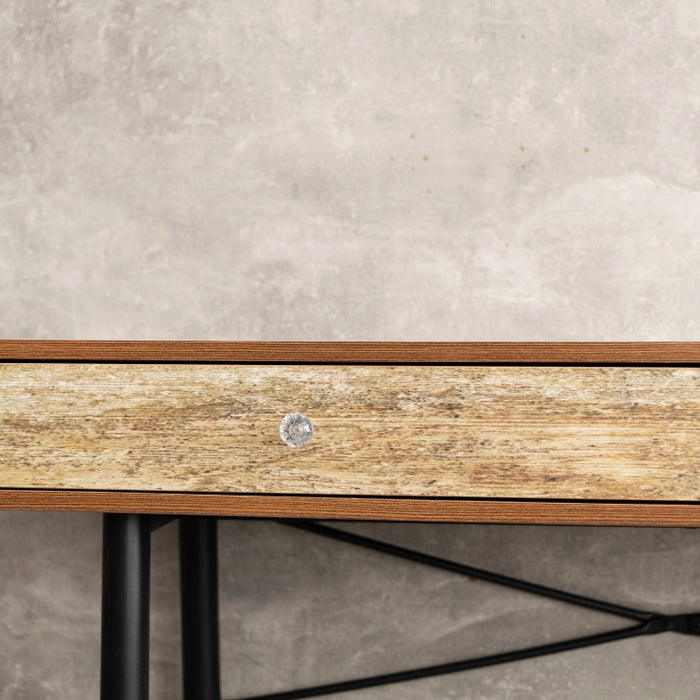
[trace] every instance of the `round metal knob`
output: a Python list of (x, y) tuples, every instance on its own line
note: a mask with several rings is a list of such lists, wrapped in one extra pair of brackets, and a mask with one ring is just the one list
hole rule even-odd
[(282, 441), (290, 447), (299, 447), (305, 445), (310, 441), (313, 434), (313, 426), (311, 420), (305, 415), (301, 413), (292, 413), (285, 416), (280, 425), (279, 430)]

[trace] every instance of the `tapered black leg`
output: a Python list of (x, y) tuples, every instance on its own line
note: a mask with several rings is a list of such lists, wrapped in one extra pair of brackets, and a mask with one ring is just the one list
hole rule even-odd
[(101, 700), (148, 700), (149, 634), (150, 533), (149, 516), (129, 514), (104, 514), (103, 520), (102, 636), (101, 657)]
[(217, 552), (217, 520), (212, 517), (183, 517), (179, 521), (183, 669), (183, 700), (220, 700), (219, 638)]

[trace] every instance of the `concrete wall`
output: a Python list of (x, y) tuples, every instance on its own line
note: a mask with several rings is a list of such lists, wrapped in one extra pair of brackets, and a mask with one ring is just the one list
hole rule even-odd
[[(699, 340), (700, 333), (698, 282), (700, 193), (700, 11), (694, 0), (607, 2), (595, 0), (458, 1), (225, 0), (6, 0), (0, 14), (0, 336), (41, 338), (524, 340)], [(610, 620), (379, 557), (263, 522), (225, 522), (221, 527), (224, 694), (236, 696), (451, 659), (608, 628)], [(100, 516), (6, 513), (0, 515), (0, 694), (3, 700), (96, 697), (98, 682)], [(494, 569), (660, 611), (700, 609), (700, 540), (693, 530), (357, 524), (352, 527)], [(695, 698), (700, 664), (696, 639), (666, 635), (348, 696), (358, 698)], [(154, 536), (152, 697), (177, 699), (179, 678), (177, 593), (174, 529), (168, 527)]]

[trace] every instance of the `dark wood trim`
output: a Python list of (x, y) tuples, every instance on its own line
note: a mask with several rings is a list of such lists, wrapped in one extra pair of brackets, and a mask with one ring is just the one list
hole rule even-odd
[(633, 364), (700, 365), (700, 342), (394, 342), (198, 341), (103, 341), (55, 340), (0, 340), (0, 361), (162, 362), (285, 363), (327, 363), (344, 364), (355, 363), (476, 364)]
[(232, 516), (250, 518), (291, 518), (355, 520), (574, 525), (700, 527), (700, 504), (674, 503), (595, 502), (444, 499), (380, 498), (316, 496), (277, 496), (151, 492), (25, 490), (0, 490), (0, 510), (21, 510), (119, 512), (186, 515)]

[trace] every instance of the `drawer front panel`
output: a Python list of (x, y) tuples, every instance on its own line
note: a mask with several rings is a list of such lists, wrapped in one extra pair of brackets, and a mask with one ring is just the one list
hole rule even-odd
[[(700, 501), (700, 369), (666, 367), (351, 366), (305, 365), (174, 365), (51, 363), (0, 363), (0, 487), (241, 493)], [(313, 424), (313, 437), (302, 447), (290, 447), (280, 438), (280, 423), (287, 414), (303, 412)]]

